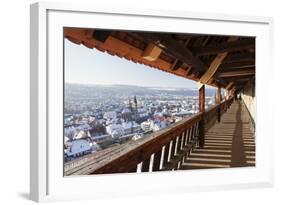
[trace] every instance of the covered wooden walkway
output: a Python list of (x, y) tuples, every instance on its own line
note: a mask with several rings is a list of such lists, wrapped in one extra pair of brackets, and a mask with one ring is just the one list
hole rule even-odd
[[(64, 164), (64, 172), (65, 176), (74, 175), (80, 175), (114, 173), (164, 171), (171, 170), (255, 166), (255, 141), (254, 132), (251, 132), (251, 125), (255, 126), (255, 37), (233, 36), (169, 33), (126, 31), (77, 28), (64, 28), (64, 34), (65, 38), (77, 44), (81, 44), (89, 48), (94, 49), (138, 63), (198, 82), (198, 102), (199, 112), (191, 117), (182, 120), (158, 132), (151, 133), (147, 136), (136, 141), (132, 141), (91, 154)], [(217, 87), (216, 104), (205, 110), (205, 85)], [(249, 111), (241, 101), (234, 101), (238, 96), (246, 103)], [(227, 95), (223, 98), (221, 89), (227, 90)]]
[(235, 101), (231, 106), (229, 110), (222, 116), (220, 124), (218, 121), (215, 125), (208, 130), (206, 130), (205, 140), (205, 144), (204, 148), (195, 148), (187, 157), (182, 165), (179, 169), (192, 169), (215, 168), (240, 167), (251, 166), (255, 166), (255, 140), (254, 135), (251, 130), (249, 122), (248, 113), (243, 102)]

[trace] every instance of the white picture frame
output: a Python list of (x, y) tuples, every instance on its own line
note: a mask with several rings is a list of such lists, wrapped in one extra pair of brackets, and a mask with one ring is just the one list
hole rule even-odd
[[(31, 69), (30, 100), (31, 104), (30, 164), (30, 198), (35, 201), (43, 201), (102, 198), (120, 196), (124, 197), (135, 195), (173, 193), (196, 191), (214, 190), (273, 186), (273, 134), (269, 124), (272, 118), (269, 108), (271, 104), (270, 98), (271, 94), (268, 90), (273, 86), (268, 80), (269, 74), (274, 72), (272, 64), (273, 36), (273, 19), (268, 17), (259, 17), (190, 12), (146, 10), (118, 8), (98, 8), (94, 5), (58, 3), (37, 3), (31, 5), (30, 26)], [(63, 177), (62, 141), (59, 137), (62, 130), (63, 117), (62, 113), (63, 77), (63, 60), (62, 45), (63, 35), (62, 30), (63, 26), (74, 27), (87, 27), (155, 31), (170, 31), (198, 33), (240, 35), (256, 36), (256, 46), (257, 120), (256, 139), (257, 143), (256, 162), (256, 168), (242, 168), (182, 171), (170, 173), (126, 174), (100, 175), (77, 177)], [(267, 88), (263, 87), (266, 82)], [(183, 24), (188, 26), (182, 27)], [(75, 191), (72, 187), (76, 187)]]

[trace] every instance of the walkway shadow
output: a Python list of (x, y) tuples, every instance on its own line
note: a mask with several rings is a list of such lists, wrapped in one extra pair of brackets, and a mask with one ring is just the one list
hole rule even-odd
[(249, 128), (246, 116), (244, 104), (238, 101), (235, 101), (230, 109), (226, 112), (222, 118), (220, 123), (216, 123), (210, 130), (207, 130), (205, 137), (205, 143), (204, 148), (195, 148), (187, 157), (180, 168), (181, 170), (200, 169), (221, 168), (240, 167), (244, 167), (255, 166), (255, 139)]
[(246, 160), (244, 147), (243, 138), (243, 123), (241, 117), (241, 113), (242, 111), (240, 102), (238, 102), (238, 108), (236, 114), (236, 124), (235, 129), (233, 134), (232, 145), (232, 154), (230, 167), (241, 167), (246, 166)]

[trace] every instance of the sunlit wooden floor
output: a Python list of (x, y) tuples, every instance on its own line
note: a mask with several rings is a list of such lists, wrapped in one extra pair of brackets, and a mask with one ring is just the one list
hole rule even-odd
[(205, 140), (205, 144), (204, 148), (195, 148), (189, 156), (185, 160), (180, 169), (193, 169), (216, 168), (241, 167), (251, 166), (255, 166), (255, 138), (253, 134), (250, 129), (248, 121), (248, 113), (244, 104), (238, 102), (234, 102), (231, 106), (229, 110), (222, 116), (220, 123), (216, 123), (213, 127), (206, 131)]

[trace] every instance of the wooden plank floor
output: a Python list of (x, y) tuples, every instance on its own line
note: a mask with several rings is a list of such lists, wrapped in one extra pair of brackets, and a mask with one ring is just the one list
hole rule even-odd
[(219, 168), (238, 167), (255, 166), (255, 138), (252, 133), (249, 126), (248, 119), (248, 113), (244, 104), (236, 101), (232, 104), (230, 108), (222, 117), (220, 123), (216, 123), (213, 127), (206, 131), (205, 142), (204, 148), (195, 148), (190, 155), (186, 158), (184, 162), (180, 168), (185, 170), (190, 169)]

